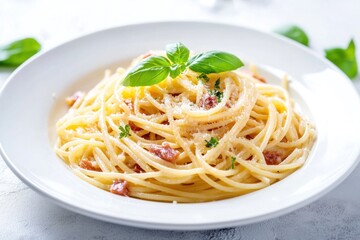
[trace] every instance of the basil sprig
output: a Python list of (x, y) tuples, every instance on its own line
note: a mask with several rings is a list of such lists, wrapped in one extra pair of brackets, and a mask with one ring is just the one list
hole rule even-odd
[(356, 56), (356, 50), (355, 43), (353, 39), (351, 39), (346, 49), (340, 48), (333, 48), (325, 49), (325, 54), (326, 58), (332, 62), (344, 72), (348, 77), (352, 79), (356, 77), (358, 73), (358, 68)]
[[(351, 39), (348, 45), (345, 49), (337, 47), (335, 48), (331, 48), (325, 49), (325, 57), (337, 66), (341, 70), (351, 79), (357, 78), (358, 72), (358, 66), (356, 56), (356, 48), (355, 43), (353, 39)], [(309, 46), (309, 38), (306, 34), (304, 30), (297, 26), (293, 25), (287, 25), (274, 30), (274, 32), (282, 35), (300, 43), (306, 46)]]
[(217, 51), (211, 51), (198, 54), (189, 59), (190, 53), (189, 49), (183, 43), (177, 42), (179, 43), (168, 44), (166, 47), (166, 57), (162, 56), (152, 56), (145, 59), (132, 68), (128, 73), (123, 82), (123, 86), (150, 86), (158, 83), (164, 80), (170, 75), (171, 78), (175, 78), (184, 71), (187, 67), (196, 72), (202, 73), (204, 74), (217, 73), (234, 70), (243, 66), (244, 65), (240, 59), (234, 55), (229, 53)]
[(10, 43), (6, 45), (2, 46), (0, 46), (0, 66), (16, 67), (20, 65), (32, 56), (41, 50), (41, 46), (40, 44), (36, 39), (32, 38), (25, 38)]
[(293, 25), (286, 25), (275, 30), (275, 32), (286, 37), (291, 39), (306, 46), (309, 46), (309, 38), (305, 32), (304, 30), (297, 26)]

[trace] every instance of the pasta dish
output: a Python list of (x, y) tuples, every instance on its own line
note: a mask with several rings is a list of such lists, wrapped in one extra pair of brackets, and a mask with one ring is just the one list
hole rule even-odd
[(118, 68), (115, 73), (106, 72), (105, 77), (88, 93), (78, 92), (67, 99), (70, 109), (56, 124), (58, 138), (55, 149), (57, 155), (67, 163), (76, 175), (95, 186), (115, 194), (141, 199), (168, 202), (201, 202), (225, 199), (241, 195), (264, 188), (286, 177), (304, 165), (313, 144), (316, 134), (314, 126), (294, 109), (294, 103), (285, 87), (272, 85), (254, 71), (239, 69), (215, 73), (198, 72), (186, 67), (181, 69), (176, 77), (166, 76), (163, 81), (147, 86), (124, 86), (124, 80), (134, 66), (155, 53), (139, 56), (128, 69)]

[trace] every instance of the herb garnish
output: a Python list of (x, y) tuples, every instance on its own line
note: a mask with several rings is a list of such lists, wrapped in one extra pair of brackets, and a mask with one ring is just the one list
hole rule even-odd
[(309, 46), (309, 39), (307, 35), (304, 30), (297, 26), (292, 25), (288, 25), (277, 29), (274, 31), (277, 33), (293, 40), (306, 46)]
[(39, 42), (33, 38), (24, 38), (3, 46), (0, 46), (0, 66), (3, 66), (16, 67), (20, 65), (32, 56), (41, 50), (41, 46)]
[(130, 127), (127, 123), (127, 125), (123, 126), (125, 127), (121, 126), (119, 128), (120, 132), (119, 137), (120, 139), (126, 137), (131, 136), (130, 131)]
[(185, 45), (180, 42), (176, 42), (178, 43), (168, 44), (166, 47), (166, 54), (169, 59), (174, 63), (181, 64), (185, 64), (187, 61), (190, 55), (190, 51), (189, 50)]
[(223, 92), (220, 91), (216, 89), (215, 90), (211, 90), (209, 91), (211, 95), (212, 95), (216, 96), (218, 103), (221, 102), (223, 96)]
[(325, 54), (326, 58), (332, 62), (344, 72), (348, 77), (352, 79), (356, 77), (358, 72), (358, 68), (355, 49), (356, 51), (355, 43), (353, 39), (351, 39), (346, 49), (338, 48), (333, 48), (325, 49)]
[(197, 79), (202, 80), (205, 82), (207, 82), (211, 79), (204, 73), (201, 73), (198, 77), (197, 75)]
[(229, 53), (217, 51), (208, 51), (210, 52), (201, 53), (194, 56), (186, 63), (188, 67), (195, 72), (199, 72), (207, 74), (224, 72), (234, 70), (244, 65), (240, 59), (234, 55)]
[(236, 157), (232, 156), (234, 157), (231, 157), (231, 167), (229, 168), (234, 169), (235, 167)]
[(162, 56), (152, 56), (145, 59), (139, 63), (129, 71), (123, 82), (123, 86), (150, 86), (158, 83), (162, 81), (170, 75), (171, 78), (175, 78), (184, 71), (187, 67), (195, 72), (201, 73), (200, 75), (206, 82), (208, 78), (207, 78), (206, 74), (224, 72), (234, 70), (243, 66), (243, 64), (239, 58), (232, 54), (219, 51), (211, 51), (198, 54), (189, 59), (189, 49), (183, 44), (181, 42), (166, 45), (166, 54), (167, 58)]
[[(356, 48), (355, 43), (353, 39), (351, 39), (346, 49), (340, 48), (333, 48), (325, 49), (325, 57), (333, 63), (343, 71), (349, 78), (354, 79), (358, 74), (358, 66), (356, 56)], [(309, 46), (309, 39), (305, 32), (301, 28), (297, 26), (290, 25), (286, 26), (276, 29), (278, 30), (273, 31), (298, 42), (306, 46)]]
[(214, 89), (220, 89), (220, 78), (218, 78), (215, 83), (214, 85)]
[(223, 92), (222, 92), (218, 89), (220, 89), (220, 79), (221, 78), (217, 79), (214, 85), (214, 90), (211, 90), (209, 91), (211, 95), (217, 96), (216, 97), (218, 102), (221, 102), (223, 96)]
[(205, 140), (206, 144), (205, 146), (209, 148), (213, 148), (217, 146), (219, 143), (217, 138), (215, 137), (211, 137), (209, 141), (207, 140)]

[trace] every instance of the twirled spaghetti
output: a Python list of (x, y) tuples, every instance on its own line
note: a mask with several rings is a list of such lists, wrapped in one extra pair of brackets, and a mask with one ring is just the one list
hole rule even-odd
[[(286, 89), (265, 83), (254, 75), (238, 71), (207, 75), (204, 81), (198, 73), (187, 70), (174, 79), (169, 77), (161, 83), (146, 87), (126, 87), (121, 85), (127, 70), (120, 68), (113, 75), (107, 72), (103, 80), (85, 95), (78, 94), (67, 114), (56, 123), (58, 138), (55, 150), (58, 155), (69, 165), (76, 175), (99, 188), (119, 194), (142, 199), (170, 202), (200, 202), (224, 199), (240, 195), (263, 188), (288, 176), (303, 165), (313, 144), (315, 136), (314, 127), (294, 110), (293, 103)], [(120, 136), (127, 129), (127, 134)]]

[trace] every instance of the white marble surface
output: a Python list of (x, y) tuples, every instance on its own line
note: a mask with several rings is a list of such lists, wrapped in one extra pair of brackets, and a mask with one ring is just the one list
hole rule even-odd
[[(217, 9), (211, 6), (217, 0), (117, 0), (98, 1), (84, 0), (60, 0), (56, 1), (36, 0), (0, 0), (0, 43), (25, 36), (34, 36), (40, 39), (46, 49), (83, 34), (108, 27), (148, 21), (171, 20), (187, 20), (216, 21), (249, 26), (267, 31), (283, 24), (294, 23), (304, 27), (310, 36), (312, 48), (321, 55), (321, 49), (332, 46), (345, 46), (351, 37), (355, 37), (356, 43), (360, 48), (360, 0), (286, 0), (223, 0)], [(88, 218), (61, 208), (31, 190), (18, 179), (14, 175), (0, 158), (0, 239), (167, 239), (302, 239), (359, 239), (360, 235), (360, 175), (360, 166), (340, 185), (321, 199), (299, 210), (284, 216), (256, 224), (221, 230), (193, 232), (176, 232), (147, 230), (111, 224)], [(0, 86), (10, 73), (9, 69), (0, 69)], [(360, 93), (360, 77), (353, 82)], [(360, 49), (357, 57), (360, 59)]]

